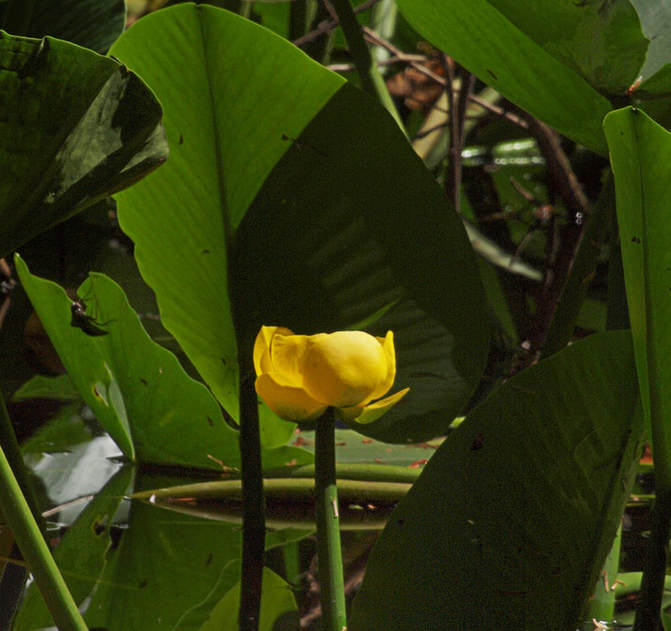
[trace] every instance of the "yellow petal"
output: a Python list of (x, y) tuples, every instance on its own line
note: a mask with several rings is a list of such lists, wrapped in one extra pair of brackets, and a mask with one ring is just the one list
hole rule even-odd
[(363, 401), (360, 405), (366, 405), (371, 401), (380, 397), (386, 394), (392, 386), (394, 382), (396, 374), (396, 359), (393, 335), (393, 331), (388, 331), (385, 338), (376, 337), (382, 348), (386, 360), (387, 372), (385, 378), (380, 382), (378, 386), (367, 399)]
[(270, 348), (273, 336), (277, 333), (284, 335), (290, 335), (293, 333), (288, 329), (283, 327), (269, 326), (263, 325), (256, 337), (253, 352), (253, 362), (257, 376), (272, 371), (272, 365), (270, 357)]
[(361, 424), (367, 424), (377, 420), (388, 411), (406, 395), (410, 388), (405, 388), (403, 390), (363, 407), (340, 408), (338, 411), (343, 418)]
[(304, 421), (313, 420), (325, 412), (326, 406), (314, 400), (303, 389), (284, 386), (277, 383), (273, 378), (273, 373), (265, 373), (256, 378), (255, 387), (258, 394), (273, 412), (283, 419), (291, 421)]
[(388, 381), (388, 361), (385, 350), (375, 337), (361, 331), (341, 331), (330, 334), (318, 334), (309, 337), (302, 363), (303, 387), (314, 399), (336, 407), (346, 407), (358, 405), (363, 401), (369, 400), (374, 392), (380, 389), (380, 383)]
[(306, 350), (308, 344), (309, 336), (277, 333), (272, 340), (270, 348), (270, 357), (272, 364), (275, 381), (282, 385), (301, 388), (304, 380), (303, 369), (304, 358)]

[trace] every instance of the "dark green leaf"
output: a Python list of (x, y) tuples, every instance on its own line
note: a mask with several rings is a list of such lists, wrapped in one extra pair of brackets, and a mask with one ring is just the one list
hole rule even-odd
[(355, 600), (350, 627), (351, 631), (414, 631), (540, 629), (574, 630), (583, 606), (590, 594), (617, 529), (644, 436), (640, 416), (635, 414), (638, 394), (630, 335), (625, 331), (594, 335), (520, 373), (490, 395), (444, 443), (392, 515), (371, 556), (362, 590)]
[[(32, 17), (27, 31), (23, 34), (33, 37), (51, 36), (68, 41), (104, 54), (124, 29), (126, 15), (125, 0), (35, 0)], [(5, 14), (4, 5), (0, 5), (0, 24), (3, 23)]]
[(134, 74), (117, 62), (72, 44), (48, 37), (41, 40), (12, 37), (0, 31), (0, 162), (3, 166), (0, 176), (0, 216), (3, 222), (0, 237), (0, 254), (5, 255), (39, 233), (109, 195), (128, 186), (162, 163), (167, 158), (168, 148), (161, 124), (161, 108), (146, 86)]
[(393, 329), (397, 356), (397, 377), (391, 392), (410, 386), (407, 397), (379, 420), (368, 425), (351, 425), (356, 430), (384, 441), (416, 442), (444, 433), (472, 392), (480, 376), (486, 354), (489, 324), (481, 315), (486, 307), (477, 267), (461, 223), (428, 172), (375, 102), (348, 83), (337, 92), (297, 139), (268, 178), (238, 229), (233, 267), (233, 294), (244, 308), (249, 335), (263, 324), (282, 324), (301, 334), (355, 327), (373, 313), (384, 314), (366, 329), (380, 336)]
[(582, 2), (575, 0), (534, 0), (530, 2), (521, 2), (514, 0), (487, 0), (522, 31), (558, 60), (584, 77), (590, 85), (604, 94), (622, 95), (640, 74), (648, 47), (648, 41), (642, 33), (638, 15), (629, 0), (590, 1)]

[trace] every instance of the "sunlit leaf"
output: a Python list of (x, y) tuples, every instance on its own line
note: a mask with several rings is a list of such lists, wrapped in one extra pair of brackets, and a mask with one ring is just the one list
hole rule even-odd
[(23, 260), (17, 255), (15, 260), (19, 277), (74, 384), (87, 404), (127, 457), (140, 461), (221, 469), (221, 463), (230, 466), (239, 466), (237, 432), (228, 426), (216, 401), (203, 385), (188, 377), (173, 354), (152, 341), (144, 330), (136, 314), (130, 307), (120, 287), (104, 275), (92, 274), (79, 291), (89, 317), (95, 318), (94, 325), (106, 334), (93, 337), (73, 324), (72, 302), (58, 285), (30, 274)]
[[(611, 109), (609, 103), (575, 71), (559, 61), (486, 0), (452, 0), (448, 2), (437, 0), (398, 0), (399, 8), (408, 21), (431, 43), (447, 53), (485, 83), (495, 88), (508, 99), (569, 137), (600, 153), (606, 153), (606, 145), (601, 126), (602, 117)], [(546, 26), (557, 28), (557, 24), (545, 17)], [(534, 11), (526, 3), (525, 10)]]
[(671, 365), (665, 352), (671, 345), (671, 218), (668, 211), (671, 194), (671, 183), (668, 176), (668, 166), (671, 160), (671, 135), (639, 109), (627, 108), (611, 113), (603, 122), (610, 149), (611, 162), (615, 178), (617, 214), (628, 307), (643, 407), (647, 419), (652, 422), (651, 434), (657, 483), (669, 486), (671, 479), (671, 442), (666, 438), (671, 420)]
[[(181, 5), (144, 18), (117, 42), (111, 52), (141, 74), (161, 99), (173, 154), (163, 170), (118, 197), (121, 227), (134, 239), (140, 270), (157, 295), (164, 320), (227, 411), (237, 416), (237, 352), (232, 313), (236, 314), (239, 339), (253, 339), (262, 324), (288, 326), (301, 334), (346, 328), (390, 307), (374, 327), (395, 329), (398, 353), (397, 384), (412, 389), (402, 404), (362, 431), (391, 441), (418, 440), (442, 433), (469, 398), (481, 374), (486, 354), (488, 323), (481, 316), (484, 300), (473, 256), (460, 221), (395, 124), (378, 104), (273, 34), (234, 15), (206, 6)], [(289, 438), (293, 425), (276, 422), (264, 407), (262, 429), (282, 442)], [(188, 65), (189, 73), (175, 74), (173, 67)], [(436, 277), (436, 270), (456, 270), (460, 272)]]

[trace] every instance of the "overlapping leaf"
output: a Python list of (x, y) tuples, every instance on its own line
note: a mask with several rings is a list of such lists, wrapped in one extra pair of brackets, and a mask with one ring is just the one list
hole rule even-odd
[(13, 37), (0, 32), (0, 162), (3, 166), (0, 176), (0, 254), (5, 255), (32, 237), (103, 198), (132, 184), (167, 159), (168, 148), (161, 124), (161, 109), (155, 98), (139, 78), (118, 62), (69, 43), (48, 37), (41, 40)]
[[(495, 88), (508, 99), (569, 137), (598, 152), (605, 153), (606, 147), (600, 123), (611, 105), (575, 71), (554, 57), (487, 0), (399, 0), (399, 6), (403, 14), (419, 33), (455, 59), (481, 80)], [(519, 7), (533, 13), (536, 7), (528, 2)], [(557, 24), (544, 15), (546, 27)]]
[[(68, 41), (104, 54), (124, 29), (126, 14), (125, 0), (35, 0), (29, 25), (26, 31), (20, 34), (35, 37), (42, 37), (47, 35)], [(4, 22), (5, 8), (0, 3), (0, 25)]]
[(629, 0), (611, 0), (607, 2), (577, 2), (573, 0), (534, 0), (530, 2), (521, 2), (513, 0), (487, 0), (503, 15), (554, 57), (586, 79), (591, 86), (606, 95), (622, 95), (638, 76), (645, 59), (649, 43), (642, 31), (637, 13)]
[[(387, 440), (421, 439), (443, 431), (471, 394), (483, 368), (488, 331), (478, 273), (461, 223), (444, 199), (442, 193), (385, 111), (368, 97), (318, 65), (273, 34), (234, 15), (206, 6), (181, 5), (141, 20), (118, 41), (111, 51), (147, 79), (164, 106), (166, 128), (174, 149), (170, 163), (156, 175), (118, 196), (121, 225), (135, 241), (140, 270), (156, 293), (164, 320), (224, 406), (236, 414), (236, 345), (231, 311), (235, 311), (241, 338), (252, 339), (261, 324), (287, 326), (302, 334), (354, 326), (386, 311), (377, 326), (394, 328), (399, 352), (398, 386), (412, 388), (403, 405), (364, 430)], [(268, 415), (264, 427), (273, 426)], [(177, 74), (174, 67), (189, 68)]]
[(127, 457), (145, 462), (213, 468), (220, 468), (217, 460), (231, 467), (239, 464), (237, 433), (228, 426), (216, 401), (203, 385), (188, 377), (174, 356), (149, 338), (118, 285), (103, 275), (93, 274), (80, 289), (89, 317), (96, 317), (96, 326), (108, 333), (94, 338), (76, 326), (72, 326), (71, 301), (62, 289), (54, 283), (31, 275), (22, 259), (17, 256), (15, 260), (19, 277), (74, 384), (87, 404)]
[(356, 598), (350, 628), (354, 631), (374, 631), (540, 629), (573, 630), (592, 589), (617, 529), (642, 442), (643, 424), (635, 411), (638, 398), (633, 353), (629, 332), (619, 331), (590, 337), (522, 372), (492, 393), (442, 445), (390, 519), (370, 558), (362, 590)]

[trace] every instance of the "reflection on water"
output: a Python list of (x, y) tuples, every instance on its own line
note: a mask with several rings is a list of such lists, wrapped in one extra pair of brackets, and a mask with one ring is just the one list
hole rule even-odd
[(58, 523), (71, 524), (85, 507), (86, 502), (72, 502), (80, 498), (96, 494), (122, 466), (118, 459), (121, 453), (116, 445), (108, 435), (103, 435), (94, 438), (88, 442), (74, 445), (66, 452), (31, 454), (25, 456), (26, 464), (38, 478), (46, 495), (42, 509), (47, 510), (64, 504), (58, 515)]

